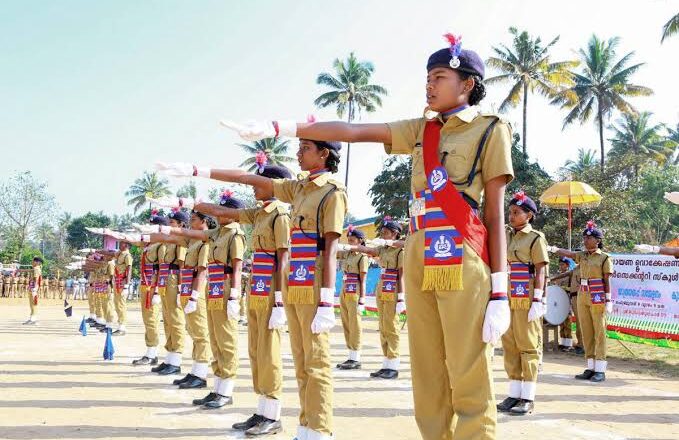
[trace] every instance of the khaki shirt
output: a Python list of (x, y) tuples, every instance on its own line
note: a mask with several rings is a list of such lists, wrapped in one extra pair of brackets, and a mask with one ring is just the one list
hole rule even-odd
[(343, 260), (342, 267), (345, 273), (358, 273), (362, 274), (367, 272), (369, 267), (369, 257), (363, 254), (356, 252), (347, 252)]
[(42, 268), (39, 264), (38, 266), (33, 267), (30, 273), (30, 281), (38, 282), (42, 275)]
[(549, 262), (549, 256), (547, 250), (547, 243), (544, 234), (532, 228), (532, 225), (529, 224), (520, 231), (516, 231), (511, 228), (507, 231), (507, 256), (509, 263), (518, 262), (535, 265)]
[(575, 254), (575, 261), (579, 266), (582, 279), (604, 279), (604, 274), (608, 274), (612, 273), (613, 269), (612, 261), (609, 255), (598, 249), (592, 254), (586, 251), (580, 251)]
[(166, 264), (175, 264), (179, 265), (184, 262), (186, 258), (187, 250), (186, 244), (180, 245), (173, 243), (165, 243), (165, 251), (163, 255), (159, 255), (160, 262)]
[[(485, 131), (496, 115), (480, 114), (478, 106), (473, 106), (451, 116), (441, 128), (439, 151), (441, 155), (445, 155), (444, 165), (451, 182), (462, 182), (466, 180), (472, 168), (479, 143)], [(501, 119), (495, 126), (490, 134), (482, 151), (477, 169), (479, 173), (475, 176), (470, 186), (462, 185), (457, 186), (458, 191), (462, 191), (479, 203), (482, 199), (485, 183), (499, 176), (506, 176), (508, 184), (514, 176), (511, 157), (511, 126)], [(388, 123), (391, 132), (392, 144), (383, 146), (388, 154), (411, 154), (413, 161), (411, 191), (416, 192), (427, 189), (427, 180), (424, 167), (422, 142), (426, 119), (422, 117), (416, 119), (404, 120)], [(439, 114), (438, 119), (443, 122)]]
[(239, 223), (235, 222), (209, 231), (210, 241), (210, 245), (208, 251), (208, 262), (218, 262), (227, 266), (232, 266), (233, 259), (243, 260), (245, 249), (245, 236), (243, 231), (240, 227)]
[(317, 229), (317, 217), (319, 205), (324, 196), (333, 189), (333, 185), (337, 188), (325, 200), (319, 214), (320, 224), (318, 226), (321, 236), (333, 232), (341, 236), (343, 231), (344, 219), (347, 212), (348, 198), (344, 187), (338, 182), (331, 179), (331, 173), (324, 173), (312, 181), (307, 178), (301, 180), (285, 179), (273, 179), (274, 196), (283, 202), (292, 204), (291, 222), (293, 228), (301, 228), (307, 233), (311, 232), (315, 233)]
[(115, 275), (116, 261), (117, 260), (113, 259), (108, 261), (106, 267), (105, 272), (102, 273), (102, 276), (106, 275), (110, 277)]
[(210, 247), (210, 243), (199, 240), (190, 240), (186, 253), (185, 266), (191, 268), (203, 267), (207, 268), (208, 264), (208, 259)]
[(265, 250), (272, 251), (280, 249), (287, 249), (290, 245), (290, 217), (288, 208), (278, 200), (275, 200), (265, 207), (262, 207), (240, 210), (240, 223), (253, 225), (252, 241), (251, 245), (254, 250)]
[(397, 248), (389, 246), (379, 246), (378, 251), (379, 265), (384, 269), (402, 269), (403, 267), (404, 250)]
[(147, 264), (158, 264), (163, 257), (166, 251), (166, 244), (162, 243), (152, 243), (146, 248), (145, 253), (145, 260)]
[(116, 258), (115, 263), (116, 268), (119, 274), (123, 275), (133, 263), (133, 259), (131, 253), (127, 250), (123, 252), (120, 252)]

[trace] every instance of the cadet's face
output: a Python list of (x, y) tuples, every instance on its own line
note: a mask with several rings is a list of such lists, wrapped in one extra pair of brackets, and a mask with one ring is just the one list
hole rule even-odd
[(181, 227), (180, 223), (177, 220), (173, 219), (169, 219), (169, 226), (174, 227)]
[(569, 265), (566, 263), (560, 262), (559, 264), (559, 268), (560, 272), (567, 272), (569, 269)]
[(586, 236), (588, 235), (584, 236), (583, 241), (584, 245), (587, 250), (596, 250), (598, 247), (599, 240), (593, 236)]
[(397, 233), (395, 232), (391, 229), (384, 227), (385, 228), (381, 228), (380, 233), (381, 238), (385, 240), (392, 240), (396, 239)]
[(202, 229), (202, 226), (204, 222), (202, 219), (195, 214), (191, 214), (190, 225), (191, 229), (198, 230), (198, 229)]
[(308, 171), (325, 167), (326, 160), (329, 154), (327, 149), (319, 149), (314, 142), (307, 140), (301, 139), (297, 153), (298, 162), (301, 170)]
[(443, 67), (437, 67), (427, 73), (426, 92), (427, 103), (430, 108), (437, 112), (444, 112), (468, 103), (469, 93), (473, 87), (473, 81), (470, 77), (466, 80), (462, 80), (458, 72), (452, 69)]
[(122, 251), (124, 251), (128, 249), (128, 244), (125, 242), (121, 242), (119, 247), (120, 247), (121, 252)]
[(348, 239), (348, 243), (351, 245), (358, 245), (360, 244), (360, 240), (354, 236), (349, 236)]
[(515, 205), (511, 205), (509, 208), (509, 221), (510, 225), (514, 228), (521, 228), (525, 226), (529, 221), (531, 217), (531, 214), (526, 212), (521, 208)]

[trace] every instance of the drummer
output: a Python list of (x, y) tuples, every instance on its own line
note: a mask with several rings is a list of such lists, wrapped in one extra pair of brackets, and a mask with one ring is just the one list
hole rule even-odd
[(509, 204), (509, 222), (511, 227), (507, 231), (507, 255), (510, 267), (510, 295), (511, 322), (509, 330), (502, 337), (505, 369), (509, 377), (509, 388), (508, 397), (496, 406), (499, 411), (519, 416), (533, 413), (540, 356), (541, 319), (545, 311), (543, 297), (546, 275), (546, 267), (549, 261), (547, 250), (547, 243), (543, 233), (533, 229), (532, 224), (538, 212), (535, 202), (522, 191), (514, 195)]
[[(565, 352), (573, 352), (576, 354), (584, 354), (584, 350), (581, 345), (582, 338), (580, 326), (577, 319), (577, 294), (580, 281), (580, 272), (579, 267), (571, 258), (565, 257), (560, 257), (559, 262), (559, 274), (549, 279), (550, 283), (562, 287), (569, 296), (570, 300), (570, 308), (569, 317), (561, 326), (560, 332), (561, 342), (559, 349)], [(574, 318), (576, 325), (576, 340), (573, 341), (572, 324)]]

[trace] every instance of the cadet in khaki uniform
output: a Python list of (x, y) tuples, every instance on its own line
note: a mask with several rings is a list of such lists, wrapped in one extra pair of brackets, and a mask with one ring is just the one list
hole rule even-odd
[(340, 315), (345, 338), (345, 342), (349, 353), (348, 359), (342, 363), (337, 364), (337, 368), (345, 370), (361, 369), (361, 349), (362, 327), (361, 316), (365, 310), (366, 283), (367, 273), (369, 266), (369, 258), (361, 253), (353, 251), (352, 246), (365, 245), (365, 233), (349, 224), (347, 231), (348, 245), (340, 245), (338, 249), (345, 251), (341, 253), (342, 265), (344, 274), (343, 289), (340, 298)]
[(405, 295), (403, 271), (404, 251), (403, 252), (404, 241), (400, 240), (402, 229), (401, 225), (387, 216), (382, 221), (380, 229), (380, 239), (373, 240), (373, 244), (378, 244), (378, 247), (350, 246), (357, 251), (377, 258), (382, 271), (376, 292), (376, 301), (378, 309), (379, 321), (380, 341), (384, 357), (382, 367), (377, 371), (370, 373), (371, 377), (386, 379), (397, 379), (400, 362), (400, 353), (399, 349), (400, 337), (398, 325), (399, 315), (405, 311)]
[[(187, 250), (185, 240), (163, 234), (152, 234), (148, 236), (142, 236), (142, 241), (146, 242), (145, 237), (152, 243), (160, 242), (165, 244), (165, 255), (159, 255), (159, 266), (157, 282), (162, 301), (162, 311), (164, 330), (166, 339), (165, 348), (167, 352), (165, 361), (150, 370), (161, 375), (177, 374), (181, 372), (182, 353), (184, 348), (185, 314), (179, 303), (180, 266), (185, 262)], [(174, 209), (168, 214), (169, 226), (183, 228), (188, 226), (189, 216), (184, 210)]]
[[(575, 316), (577, 322), (577, 293), (579, 285), (579, 269), (571, 259), (566, 257), (560, 257), (559, 262), (559, 274), (549, 278), (549, 283), (562, 287), (569, 296), (571, 304), (571, 312), (566, 320), (561, 326), (560, 333), (561, 341), (559, 348), (565, 352), (571, 352), (581, 342), (580, 326), (576, 324), (577, 342), (574, 343), (571, 316)], [(573, 270), (570, 266), (574, 266)]]
[(118, 329), (112, 334), (121, 336), (125, 335), (126, 331), (125, 322), (126, 324), (126, 298), (128, 293), (128, 289), (131, 281), (131, 276), (133, 260), (132, 256), (129, 250), (129, 243), (122, 241), (119, 243), (120, 251), (115, 258), (115, 267), (113, 280), (115, 292), (114, 299), (115, 308), (118, 320)]
[(344, 187), (329, 177), (336, 172), (339, 162), (341, 145), (337, 142), (316, 142), (302, 139), (297, 154), (301, 169), (310, 173), (299, 180), (283, 179), (271, 179), (246, 173), (240, 170), (213, 170), (184, 163), (157, 164), (159, 170), (173, 176), (197, 176), (254, 186), (261, 199), (275, 197), (284, 202), (292, 204), (291, 260), (287, 292), (284, 299), (298, 384), (301, 409), (297, 434), (298, 440), (324, 440), (332, 438), (332, 371), (330, 361), (328, 333), (335, 323), (334, 308), (334, 291), (337, 262), (336, 255), (338, 242), (343, 230), (343, 224), (347, 209), (347, 199)]
[(518, 192), (509, 203), (509, 221), (510, 227), (507, 232), (507, 252), (510, 269), (510, 277), (509, 296), (511, 312), (511, 324), (509, 330), (502, 336), (505, 369), (510, 379), (508, 397), (497, 406), (498, 410), (513, 415), (525, 415), (533, 412), (540, 357), (540, 336), (542, 330), (541, 319), (545, 311), (543, 300), (547, 265), (549, 261), (544, 234), (532, 228), (532, 224), (538, 212), (537, 207), (533, 200), (522, 192)]
[(30, 309), (30, 316), (28, 320), (24, 322), (24, 324), (33, 325), (37, 323), (38, 297), (40, 288), (43, 282), (42, 275), (42, 268), (43, 260), (39, 257), (34, 257), (32, 261), (32, 269), (30, 273), (30, 278), (28, 283), (29, 295), (27, 295)]
[(26, 274), (22, 272), (19, 276), (18, 285), (18, 291), (21, 298), (22, 298), (27, 295), (27, 281)]
[(559, 255), (573, 258), (579, 266), (581, 280), (577, 299), (578, 313), (578, 323), (581, 327), (583, 345), (587, 362), (587, 368), (582, 374), (576, 375), (576, 379), (587, 380), (594, 382), (601, 382), (605, 380), (605, 372), (607, 367), (606, 356), (606, 314), (613, 312), (610, 290), (609, 277), (613, 270), (612, 261), (609, 255), (603, 252), (603, 232), (597, 228), (595, 222), (589, 221), (583, 233), (585, 251), (575, 252), (552, 247), (549, 250)]
[[(423, 118), (386, 124), (348, 124), (341, 122), (297, 123), (293, 121), (256, 122), (239, 125), (229, 121), (222, 123), (250, 141), (275, 136), (294, 136), (306, 139), (335, 140), (353, 142), (382, 142), (389, 154), (410, 154), (413, 159), (412, 189), (413, 193), (412, 212), (415, 232), (408, 237), (405, 249), (405, 284), (416, 422), (424, 439), (491, 439), (495, 437), (496, 412), (490, 362), (490, 343), (497, 343), (509, 326), (510, 312), (507, 300), (506, 246), (504, 228), (504, 190), (512, 175), (510, 126), (494, 115), (483, 115), (475, 105), (485, 97), (483, 61), (475, 52), (461, 49), (459, 38), (448, 35), (450, 46), (436, 52), (428, 59), (426, 91), (430, 121)], [(473, 209), (483, 200), (483, 223)]]
[(112, 329), (115, 318), (114, 313), (114, 306), (113, 295), (114, 297), (115, 269), (116, 265), (115, 258), (105, 257), (108, 258), (105, 266), (97, 271), (96, 282), (103, 283), (103, 287), (100, 287), (100, 299), (102, 306), (103, 314), (106, 322), (104, 328), (99, 331), (106, 332), (108, 328)]
[[(159, 264), (166, 251), (166, 245), (163, 243), (152, 243), (146, 245), (142, 252), (140, 272), (141, 279), (140, 284), (140, 298), (142, 317), (145, 329), (145, 339), (146, 351), (145, 355), (138, 359), (133, 360), (133, 365), (157, 365), (158, 361), (157, 349), (159, 344), (159, 310), (162, 299), (158, 291), (158, 278)], [(163, 225), (167, 226), (169, 223), (168, 219), (155, 211), (152, 211), (149, 223), (153, 225)]]

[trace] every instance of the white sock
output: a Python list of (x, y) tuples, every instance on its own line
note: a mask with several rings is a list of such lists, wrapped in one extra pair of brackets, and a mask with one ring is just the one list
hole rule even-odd
[(147, 347), (146, 357), (152, 359), (157, 357), (157, 347)]
[(119, 324), (118, 330), (121, 331), (126, 331), (126, 328), (124, 324)]
[(281, 409), (281, 401), (276, 399), (270, 399), (266, 398), (264, 404), (264, 410), (262, 415), (268, 419), (276, 421), (280, 419)]
[(394, 370), (398, 371), (399, 370), (400, 362), (400, 358), (395, 358), (393, 359), (387, 359), (386, 365), (386, 369)]
[(306, 440), (333, 440), (335, 436), (331, 435), (323, 434), (317, 431), (307, 428), (307, 433)]
[(202, 379), (206, 379), (208, 371), (208, 364), (206, 363), (202, 363), (196, 362), (194, 361), (191, 374)]
[(521, 394), (521, 398), (525, 400), (535, 401), (536, 386), (537, 382), (524, 382), (522, 383)]
[(607, 367), (607, 361), (601, 360), (596, 360), (595, 362), (594, 371), (603, 373), (606, 371)]
[(350, 349), (349, 354), (349, 360), (353, 360), (354, 361), (359, 362), (361, 358), (361, 354), (360, 351), (351, 351)]
[(592, 370), (594, 370), (594, 359), (588, 358), (587, 361), (587, 369)]
[(517, 399), (521, 397), (522, 391), (522, 381), (516, 380), (510, 380), (509, 385), (508, 397), (514, 398)]
[(572, 347), (573, 345), (573, 340), (570, 338), (562, 338), (562, 345), (566, 347)]
[(259, 396), (257, 409), (256, 414), (263, 416), (264, 414), (266, 402), (266, 398), (263, 396)]
[(232, 396), (234, 387), (235, 384), (233, 379), (221, 379), (220, 385), (218, 390), (216, 392), (220, 395), (227, 397)]

